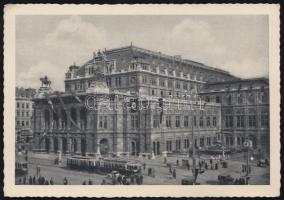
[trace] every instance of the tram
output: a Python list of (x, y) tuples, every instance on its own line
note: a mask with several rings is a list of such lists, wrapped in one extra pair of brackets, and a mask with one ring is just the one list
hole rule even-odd
[(140, 162), (139, 161), (131, 160), (123, 158), (98, 158), (86, 157), (78, 156), (75, 156), (67, 158), (67, 167), (71, 169), (84, 170), (92, 172), (96, 172), (109, 173), (113, 171), (117, 171), (121, 174), (128, 175), (136, 174), (140, 172), (142, 168), (142, 166)]
[(28, 163), (24, 161), (16, 161), (15, 166), (15, 170), (16, 176), (20, 176), (25, 175), (28, 173)]

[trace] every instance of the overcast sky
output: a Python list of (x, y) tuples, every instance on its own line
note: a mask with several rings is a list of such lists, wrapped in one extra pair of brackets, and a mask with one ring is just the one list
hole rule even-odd
[(65, 73), (70, 65), (74, 63), (81, 65), (92, 57), (92, 52), (101, 49), (108, 48), (106, 49), (130, 45), (131, 41), (134, 45), (155, 51), (159, 51), (171, 55), (180, 55), (185, 58), (204, 63), (211, 66), (226, 70), (235, 75), (245, 78), (264, 76), (268, 76), (268, 16), (203, 16), (198, 16), (17, 16), (16, 21), (16, 74), (17, 86), (40, 88), (40, 83), (39, 78), (46, 75), (51, 79), (53, 88), (57, 90), (63, 90)]

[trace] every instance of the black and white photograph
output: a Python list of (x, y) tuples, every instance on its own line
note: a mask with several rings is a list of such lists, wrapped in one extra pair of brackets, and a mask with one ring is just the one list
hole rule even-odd
[(14, 136), (14, 184), (27, 186), (42, 185), (82, 185), (105, 185), (120, 186), (167, 185), (177, 185), (189, 187), (200, 185), (244, 185), (271, 185), (271, 147), (272, 142), (271, 133), (271, 79), (275, 79), (270, 68), (280, 66), (271, 66), (270, 41), (270, 16), (266, 14), (164, 14), (138, 14), (19, 14), (14, 17), (14, 45), (15, 83), (10, 92), (15, 91), (14, 99), (10, 99), (10, 103), (15, 105), (14, 113), (15, 119)]

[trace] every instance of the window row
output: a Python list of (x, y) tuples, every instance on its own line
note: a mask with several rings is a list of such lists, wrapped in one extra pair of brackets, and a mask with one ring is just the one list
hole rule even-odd
[[(168, 115), (165, 117), (166, 123), (166, 127), (170, 128), (173, 127), (179, 128), (180, 127), (189, 127), (190, 123), (190, 118), (189, 116), (172, 116)], [(206, 127), (216, 127), (217, 125), (217, 117), (215, 116), (206, 116), (208, 117), (200, 116), (199, 119), (199, 124), (198, 125), (197, 123), (197, 117), (195, 116), (193, 116), (193, 124), (196, 128), (197, 125), (200, 127), (208, 126)], [(153, 127), (156, 128), (160, 126), (161, 116), (157, 115), (154, 115), (153, 118)], [(181, 122), (181, 118), (183, 117), (183, 125)], [(174, 117), (174, 122), (173, 120)]]
[(19, 128), (19, 126), (23, 127), (31, 125), (30, 124), (30, 122), (28, 121), (17, 121), (17, 124), (16, 124)]
[(19, 112), (21, 111), (17, 111), (17, 116), (20, 117), (20, 116), (25, 117), (30, 117), (30, 112), (28, 111), (24, 112), (26, 111)]
[[(238, 115), (235, 117), (236, 121), (235, 121), (237, 129), (238, 128), (244, 128), (246, 125), (250, 128), (257, 127), (257, 116), (255, 115), (248, 115), (246, 118), (245, 115)], [(262, 115), (258, 116), (260, 117), (259, 121), (260, 123), (260, 127), (269, 127), (269, 117), (266, 113), (266, 115)], [(225, 116), (225, 126), (226, 128), (230, 128), (234, 127), (234, 117), (232, 115), (229, 115)]]
[(23, 103), (17, 102), (17, 108), (23, 108), (24, 109), (25, 108), (29, 109), (30, 107), (30, 103)]

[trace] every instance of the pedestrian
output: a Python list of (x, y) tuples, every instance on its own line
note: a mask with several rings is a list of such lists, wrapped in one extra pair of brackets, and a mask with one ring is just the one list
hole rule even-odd
[(23, 184), (26, 184), (26, 176), (24, 176), (23, 179)]
[(54, 185), (54, 181), (52, 177), (51, 177), (50, 181), (50, 185)]
[(205, 164), (205, 169), (208, 170), (208, 165), (206, 161)]
[(122, 181), (123, 185), (126, 185), (127, 184), (127, 180), (125, 176), (123, 176)]
[(177, 166), (179, 166), (179, 160), (177, 160), (176, 163)]
[(66, 177), (64, 177), (63, 182), (64, 185), (68, 185), (68, 181)]
[(172, 174), (172, 169), (170, 165), (169, 168), (169, 173)]
[(29, 176), (29, 185), (32, 185), (33, 184), (33, 180), (31, 176)]
[(213, 162), (212, 158), (210, 158), (210, 159), (210, 163), (212, 166)]
[(164, 157), (164, 163), (167, 163), (167, 159), (168, 158)]
[(38, 177), (38, 184), (41, 185), (41, 181), (42, 181), (41, 177)]
[(176, 169), (174, 167), (173, 172), (173, 178), (176, 179)]
[(143, 184), (143, 175), (141, 173), (140, 178), (140, 183)]
[(36, 177), (34, 176), (32, 180), (32, 181), (35, 186), (36, 182)]
[[(86, 181), (83, 181), (82, 185), (86, 185)], [(104, 179), (103, 178), (103, 180), (104, 180)]]
[(88, 185), (93, 185), (93, 181), (90, 179), (89, 178)]
[(187, 169), (190, 170), (190, 165), (188, 161), (187, 165)]
[(20, 184), (22, 183), (22, 179), (20, 177), (18, 180), (19, 185)]
[(136, 184), (139, 185), (140, 185), (140, 183), (139, 176), (137, 176), (135, 177), (136, 181)]
[(49, 185), (49, 184), (48, 180), (45, 180), (45, 185)]
[(123, 183), (122, 182), (122, 176), (120, 174), (117, 179), (119, 184)]
[(46, 178), (42, 177), (42, 182), (41, 180), (43, 186), (45, 183), (45, 179)]
[[(103, 179), (101, 185), (105, 185), (106, 182), (105, 179)], [(86, 185), (85, 181), (84, 180), (83, 185)]]

